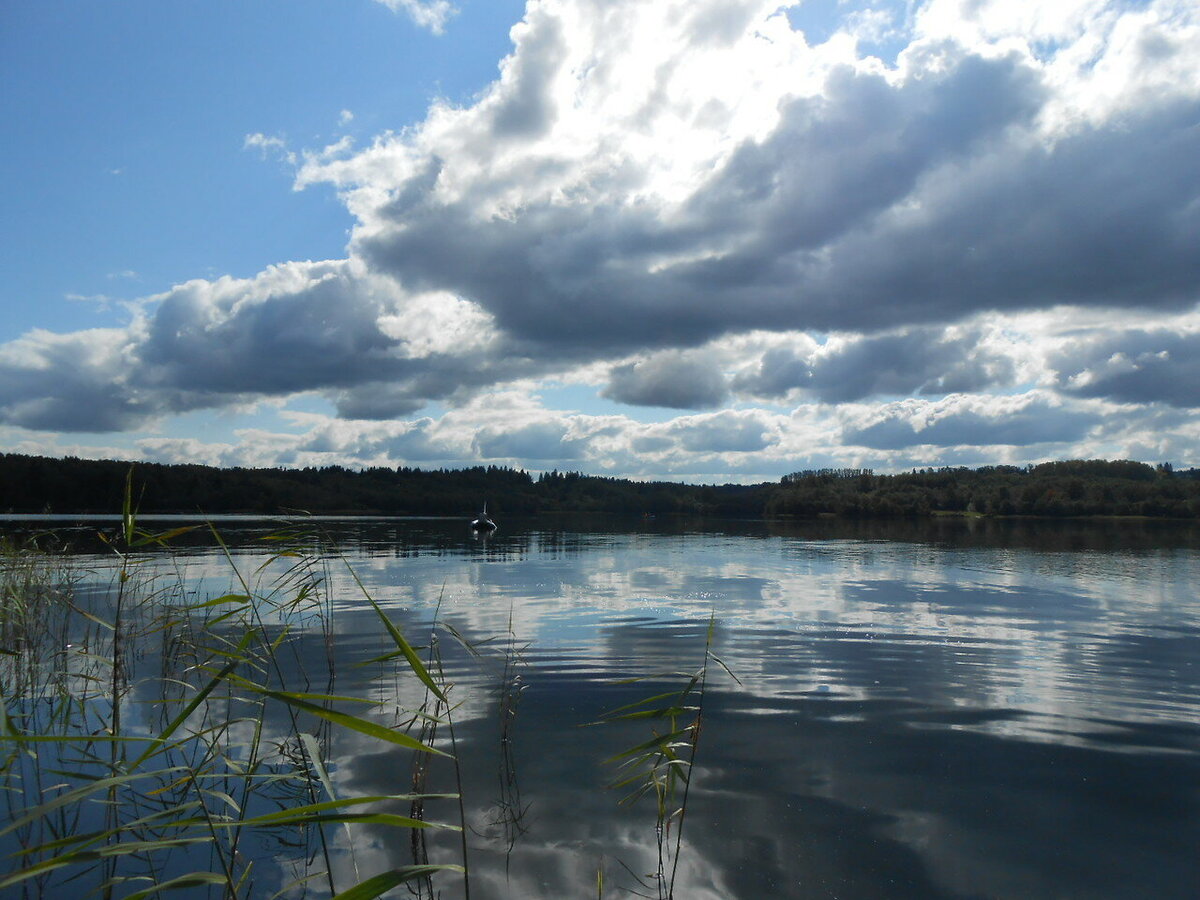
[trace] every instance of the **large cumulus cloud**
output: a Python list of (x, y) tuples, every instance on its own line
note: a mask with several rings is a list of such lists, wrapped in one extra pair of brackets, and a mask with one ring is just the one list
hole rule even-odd
[[(947, 43), (914, 45), (901, 68), (888, 72), (848, 58), (819, 67), (820, 83), (811, 83), (814, 55), (798, 34), (758, 31), (770, 17), (757, 16), (734, 39), (715, 45), (697, 40), (686, 19), (660, 35), (666, 56), (651, 77), (636, 85), (617, 75), (625, 49), (600, 30), (655, 17), (627, 4), (601, 17), (590, 3), (539, 4), (518, 34), (518, 47), (495, 91), (473, 108), (439, 111), (421, 136), (395, 139), (323, 172), (356, 194), (361, 223), (353, 247), (372, 265), (413, 286), (446, 288), (480, 303), (507, 333), (532, 343), (594, 354), (690, 344), (753, 327), (858, 330), (953, 319), (982, 310), (1036, 308), (1051, 304), (1177, 308), (1195, 302), (1200, 269), (1200, 136), (1193, 126), (1200, 109), (1195, 72), (1176, 92), (1110, 120), (1046, 129), (1054, 87), (1034, 56), (1014, 50), (1002, 55)], [(774, 115), (750, 124), (736, 118), (717, 89), (702, 106), (682, 54), (734, 71), (757, 50), (786, 73), (777, 83)], [(725, 135), (700, 156), (665, 143), (686, 115), (685, 134), (696, 142), (710, 141), (713, 123)], [(400, 177), (381, 194), (376, 167), (386, 158)], [(787, 41), (801, 63), (765, 52), (771, 40)], [(516, 121), (525, 143), (520, 157), (507, 150)], [(615, 112), (604, 102), (614, 92), (628, 104)], [(1165, 55), (1174, 60), (1185, 49), (1171, 44)]]
[(61, 335), (38, 331), (0, 348), (0, 414), (6, 422), (29, 428), (75, 431), (120, 431), (138, 427), (158, 417), (198, 409), (219, 408), (260, 398), (319, 392), (329, 395), (348, 417), (385, 418), (414, 412), (430, 399), (445, 397), (461, 389), (517, 376), (529, 363), (520, 353), (501, 349), (486, 316), (470, 304), (449, 296), (405, 294), (388, 280), (372, 276), (352, 261), (281, 264), (248, 279), (194, 280), (147, 300), (126, 327)]

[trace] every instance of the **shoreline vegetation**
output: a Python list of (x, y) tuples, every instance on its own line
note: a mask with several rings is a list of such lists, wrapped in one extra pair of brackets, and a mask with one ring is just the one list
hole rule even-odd
[[(350, 871), (336, 871), (333, 859), (338, 829), (400, 829), (422, 847), (426, 830), (462, 831), (463, 823), (452, 821), (458, 793), (344, 794), (333, 785), (334, 747), (339, 735), (354, 734), (381, 752), (411, 753), (424, 766), (433, 755), (454, 759), (449, 749), (411, 736), (412, 713), (366, 697), (335, 695), (329, 554), (311, 551), (315, 532), (287, 530), (268, 536), (275, 553), (253, 574), (241, 572), (216, 531), (237, 588), (213, 599), (144, 566), (194, 525), (158, 533), (141, 530), (133, 507), (132, 470), (125, 484), (121, 527), (103, 538), (112, 553), (112, 569), (91, 571), (31, 547), (0, 541), (0, 817), (0, 892), (13, 897), (59, 896), (70, 890), (101, 897), (141, 900), (184, 888), (190, 896), (250, 898), (283, 884), (273, 896), (330, 896), (337, 900), (369, 900), (405, 883), (421, 898), (433, 898), (432, 877), (467, 876), (465, 851), (458, 862), (430, 864), (426, 858), (362, 878), (351, 848)], [(444, 705), (452, 686), (413, 647), (350, 569), (350, 576), (378, 617), (392, 647), (376, 661), (392, 682), (413, 678)], [(303, 635), (315, 629), (322, 636), (326, 654), (301, 654)], [(438, 806), (437, 820), (424, 815), (424, 803)], [(299, 690), (288, 666), (297, 666), (304, 682)], [(443, 707), (439, 721), (450, 723), (452, 711)]]
[(0, 511), (11, 513), (103, 514), (121, 506), (128, 468), (135, 464), (141, 489), (140, 513), (217, 514), (275, 514), (300, 511), (320, 515), (470, 515), (484, 497), (497, 517), (572, 512), (760, 518), (889, 518), (946, 515), (981, 516), (1200, 518), (1200, 469), (1175, 470), (1168, 462), (1154, 466), (1130, 460), (1068, 460), (1026, 466), (942, 467), (886, 475), (855, 468), (806, 470), (784, 476), (780, 481), (755, 484), (694, 485), (671, 482), (648, 482), (554, 471), (535, 476), (522, 470), (496, 466), (456, 469), (311, 467), (258, 469), (0, 454)]

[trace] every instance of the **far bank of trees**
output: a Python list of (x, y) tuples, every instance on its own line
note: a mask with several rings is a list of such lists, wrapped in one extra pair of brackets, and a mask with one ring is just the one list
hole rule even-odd
[[(689, 485), (670, 482), (642, 482), (553, 471), (536, 476), (517, 469), (493, 466), (461, 469), (373, 468), (354, 470), (338, 466), (294, 469), (219, 468), (195, 465), (133, 464), (140, 511), (194, 514), (307, 512), (315, 514), (472, 515), (485, 500), (496, 516), (531, 515), (556, 511), (742, 517), (792, 517), (895, 518), (943, 513), (1061, 517), (1108, 515), (1200, 518), (1200, 470), (1174, 471), (1169, 464), (1154, 466), (1132, 461), (1073, 460), (1021, 467), (939, 468), (884, 475), (865, 469), (801, 470), (775, 482), (752, 485)], [(112, 513), (120, 511), (129, 462), (0, 454), (0, 512)]]
[(281, 513), (467, 516), (478, 513), (483, 502), (496, 515), (527, 515), (555, 511), (570, 511), (733, 516), (760, 516), (773, 485), (698, 486), (664, 482), (642, 482), (553, 471), (535, 477), (522, 470), (495, 466), (432, 470), (374, 467), (356, 471), (339, 466), (315, 468), (225, 468), (0, 454), (0, 513), (113, 513), (121, 511), (126, 476), (132, 464), (135, 470), (136, 500), (142, 513), (218, 514), (223, 513)]
[(1168, 463), (1156, 467), (1135, 461), (1071, 460), (1021, 467), (1005, 466), (923, 469), (892, 475), (878, 475), (864, 469), (831, 469), (798, 472), (784, 477), (779, 489), (772, 494), (763, 512), (768, 515), (810, 516), (828, 514), (846, 517), (883, 517), (945, 513), (971, 513), (996, 516), (1068, 517), (1109, 515), (1193, 518), (1200, 516), (1200, 470), (1175, 471)]

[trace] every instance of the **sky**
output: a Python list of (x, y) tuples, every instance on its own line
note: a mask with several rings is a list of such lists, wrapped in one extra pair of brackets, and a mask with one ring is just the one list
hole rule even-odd
[(909, 2), (705, 0), (215, 0), (48, 1), (0, 6), (0, 452), (239, 466), (502, 466), (708, 483), (771, 480), (804, 468), (1014, 465), (1063, 458), (1125, 458), (1200, 466), (1200, 10), (1193, 0), (913, 0)]

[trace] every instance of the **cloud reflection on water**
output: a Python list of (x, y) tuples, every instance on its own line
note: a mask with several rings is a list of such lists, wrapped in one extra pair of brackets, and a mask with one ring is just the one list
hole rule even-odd
[[(725, 524), (717, 532), (523, 531), (516, 526), (484, 545), (472, 543), (451, 524), (391, 525), (385, 537), (358, 534), (342, 548), (366, 586), (415, 642), (425, 642), (434, 612), (494, 655), (512, 632), (525, 649), (521, 672), (527, 687), (513, 725), (518, 779), (530, 813), (507, 864), (495, 823), (500, 772), (498, 660), (481, 663), (443, 637), (447, 675), (455, 684), (456, 720), (474, 865), (473, 897), (568, 897), (588, 892), (602, 859), (610, 884), (631, 882), (616, 860), (640, 873), (653, 870), (653, 810), (618, 808), (603, 759), (648, 736), (646, 725), (580, 728), (610, 708), (681, 685), (668, 678), (618, 686), (613, 679), (696, 668), (702, 658), (708, 616), (716, 612), (714, 650), (738, 674), (740, 685), (713, 671), (676, 895), (683, 897), (1186, 897), (1200, 876), (1192, 851), (1200, 839), (1200, 798), (1180, 786), (1200, 784), (1200, 608), (1190, 586), (1200, 582), (1200, 557), (1194, 547), (1119, 546), (1064, 528), (1057, 545), (1033, 539), (979, 540), (967, 522), (880, 540), (878, 525), (828, 539)], [(387, 650), (373, 615), (336, 559), (328, 569), (339, 693), (361, 693), (383, 702), (384, 717), (421, 703), (415, 682), (360, 663)], [(407, 789), (409, 756), (351, 734), (337, 738), (331, 769), (340, 791), (384, 794)], [(409, 861), (407, 837), (363, 828), (353, 844), (363, 873)], [(186, 577), (207, 590), (230, 578), (226, 561), (198, 553), (184, 560)], [(317, 633), (302, 633), (295, 659), (323, 650)], [(436, 837), (430, 853), (452, 861), (454, 838)], [(234, 558), (252, 568), (256, 553), (235, 545)], [(455, 880), (444, 880), (445, 897), (458, 896)], [(451, 789), (445, 769), (433, 789)]]

